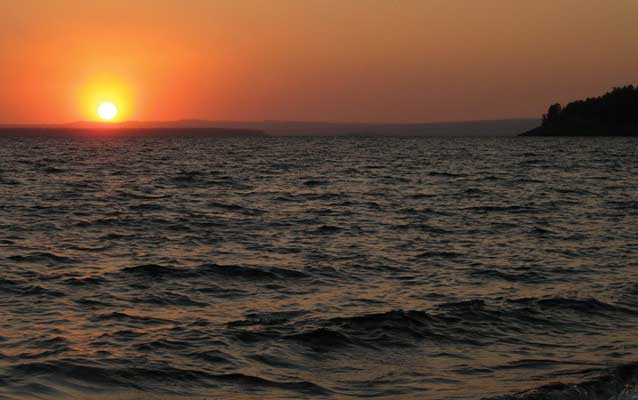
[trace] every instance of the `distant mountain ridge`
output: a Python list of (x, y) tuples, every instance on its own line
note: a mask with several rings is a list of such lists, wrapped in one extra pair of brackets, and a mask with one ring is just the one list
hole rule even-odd
[(262, 129), (229, 128), (214, 126), (208, 123), (192, 124), (187, 124), (180, 121), (158, 122), (148, 122), (132, 121), (117, 123), (88, 122), (82, 121), (72, 123), (60, 124), (0, 125), (0, 136), (78, 136), (107, 133), (112, 135), (135, 136), (194, 136), (217, 137), (247, 137), (266, 136)]
[(404, 123), (365, 123), (353, 122), (349, 123), (329, 122), (281, 121), (246, 122), (219, 121), (214, 123), (218, 126), (240, 128), (260, 129), (273, 136), (513, 136), (522, 130), (531, 129), (538, 121), (534, 119), (506, 119), (501, 120), (464, 121), (454, 122)]
[(235, 132), (241, 135), (249, 134), (275, 136), (513, 136), (520, 131), (531, 129), (538, 121), (534, 119), (514, 119), (450, 122), (410, 123), (357, 123), (286, 121), (257, 121), (253, 122), (231, 121), (213, 121), (194, 119), (171, 121), (129, 121), (117, 123), (109, 123), (82, 121), (63, 124), (0, 125), (0, 133), (9, 129), (24, 129), (69, 130), (106, 130), (134, 132), (150, 132), (156, 130), (160, 132), (176, 132), (186, 130), (194, 132), (201, 130), (215, 130), (226, 131), (229, 135)]

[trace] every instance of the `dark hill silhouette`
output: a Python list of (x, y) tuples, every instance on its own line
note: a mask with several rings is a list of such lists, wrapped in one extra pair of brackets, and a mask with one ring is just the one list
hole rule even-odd
[(616, 88), (602, 96), (577, 101), (567, 104), (564, 108), (558, 103), (550, 106), (547, 113), (543, 115), (542, 126), (522, 134), (522, 136), (638, 136), (638, 87), (630, 86)]
[(23, 125), (0, 125), (0, 136), (81, 136), (99, 134), (105, 134), (123, 136), (195, 136), (218, 137), (243, 137), (266, 136), (262, 129), (219, 127), (203, 121), (184, 121), (150, 122), (131, 121), (118, 123), (108, 123), (81, 121), (67, 124)]
[(362, 123), (293, 121), (214, 121), (192, 119), (172, 121), (130, 121), (118, 123), (109, 123), (82, 121), (66, 124), (48, 125), (0, 125), (0, 136), (13, 133), (22, 134), (32, 133), (39, 134), (76, 134), (104, 130), (127, 134), (171, 134), (180, 135), (205, 134), (211, 136), (325, 136), (494, 136), (512, 136), (517, 132), (530, 129), (537, 123), (535, 119), (517, 119), (420, 123)]

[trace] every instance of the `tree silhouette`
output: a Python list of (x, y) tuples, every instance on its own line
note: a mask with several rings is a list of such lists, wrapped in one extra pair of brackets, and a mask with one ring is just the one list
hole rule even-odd
[(618, 87), (602, 96), (577, 101), (567, 104), (563, 109), (559, 103), (549, 107), (547, 114), (543, 114), (543, 126), (548, 126), (581, 122), (594, 122), (602, 125), (619, 126), (634, 124), (638, 124), (638, 87), (630, 86)]
[(552, 123), (557, 121), (561, 113), (562, 109), (562, 108), (561, 104), (557, 103), (550, 106), (547, 113), (543, 115), (543, 126), (545, 126)]

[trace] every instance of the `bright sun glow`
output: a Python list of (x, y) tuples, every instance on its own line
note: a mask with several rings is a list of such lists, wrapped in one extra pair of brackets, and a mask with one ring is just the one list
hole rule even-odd
[(117, 107), (113, 103), (109, 102), (105, 102), (100, 104), (97, 110), (97, 112), (99, 116), (102, 120), (109, 121), (113, 120), (117, 115), (118, 111)]

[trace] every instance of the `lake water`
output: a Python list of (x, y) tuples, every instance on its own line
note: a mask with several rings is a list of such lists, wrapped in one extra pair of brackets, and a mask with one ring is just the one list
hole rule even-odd
[(573, 383), (593, 379), (610, 368), (638, 361), (638, 141), (627, 138), (416, 138), (90, 138), (0, 138), (0, 399), (154, 399), (187, 398), (290, 399), (311, 398), (474, 399), (512, 393), (554, 382)]

